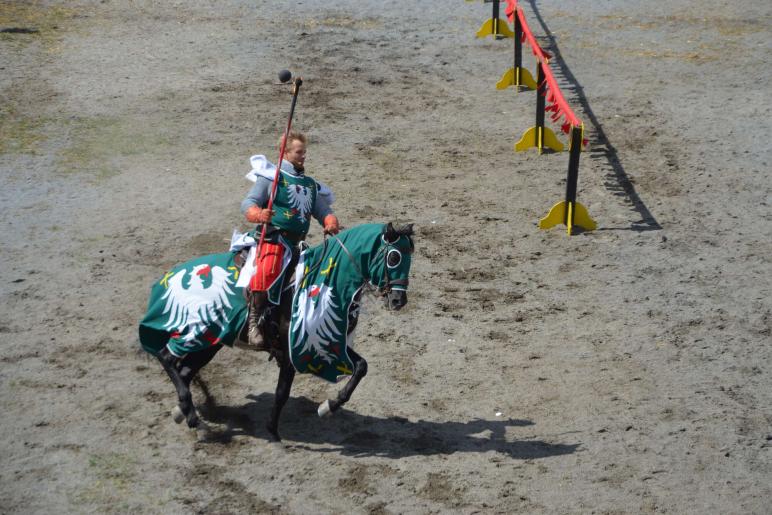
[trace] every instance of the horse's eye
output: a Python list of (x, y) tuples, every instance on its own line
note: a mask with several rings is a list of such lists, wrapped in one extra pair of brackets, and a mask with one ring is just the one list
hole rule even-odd
[(398, 267), (402, 260), (402, 254), (397, 250), (393, 249), (388, 251), (386, 258), (386, 263), (389, 268), (393, 268)]

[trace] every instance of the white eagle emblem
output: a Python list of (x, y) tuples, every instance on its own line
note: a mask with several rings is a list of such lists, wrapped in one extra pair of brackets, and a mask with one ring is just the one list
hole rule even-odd
[(328, 346), (339, 341), (341, 333), (334, 324), (342, 319), (334, 312), (338, 307), (333, 297), (331, 289), (325, 285), (314, 285), (299, 292), (296, 305), (297, 324), (294, 329), (298, 333), (295, 341), (301, 341), (303, 336), (308, 336), (300, 352), (301, 353), (311, 350), (328, 363), (332, 363), (336, 357), (325, 350)]
[[(195, 265), (190, 273), (189, 288), (183, 287), (183, 279), (188, 272), (184, 269), (179, 271), (168, 280), (168, 287), (162, 298), (167, 300), (162, 314), (169, 314), (168, 320), (164, 327), (180, 333), (183, 340), (190, 341), (204, 333), (208, 327), (214, 324), (222, 328), (224, 322), (229, 322), (226, 311), (232, 307), (227, 295), (235, 294), (230, 287), (233, 283), (230, 279), (230, 273), (221, 267), (204, 264)], [(211, 283), (209, 287), (204, 288), (202, 278), (211, 275)]]
[(298, 184), (289, 184), (286, 187), (291, 207), (297, 210), (303, 219), (309, 218), (312, 207), (313, 200), (311, 188)]

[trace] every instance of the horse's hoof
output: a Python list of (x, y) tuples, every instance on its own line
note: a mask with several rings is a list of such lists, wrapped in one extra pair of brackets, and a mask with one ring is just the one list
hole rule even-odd
[(331, 404), (328, 398), (326, 401), (319, 405), (317, 412), (320, 418), (326, 417), (332, 415), (332, 409)]
[(178, 405), (176, 405), (172, 408), (171, 413), (171, 415), (175, 423), (180, 424), (184, 419), (185, 421), (185, 416), (182, 411)]
[(197, 425), (193, 428), (195, 432), (197, 440), (200, 442), (205, 442), (210, 441), (213, 437), (213, 431), (211, 427), (207, 424), (201, 420), (198, 420)]
[(197, 428), (202, 421), (201, 421), (195, 408), (191, 408), (191, 412), (187, 419), (187, 423), (188, 427), (192, 429)]

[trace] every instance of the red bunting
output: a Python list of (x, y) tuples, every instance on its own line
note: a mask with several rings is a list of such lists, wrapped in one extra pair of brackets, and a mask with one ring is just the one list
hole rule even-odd
[(562, 117), (566, 122), (560, 126), (564, 133), (568, 133), (571, 126), (577, 127), (581, 126), (581, 122), (573, 112), (565, 99), (549, 66), (542, 61), (539, 65), (542, 69), (547, 86), (546, 99), (550, 104), (544, 110), (553, 113), (551, 117), (552, 121), (557, 123)]
[(527, 23), (524, 12), (518, 8), (516, 10), (523, 33), (524, 41), (527, 41), (531, 48), (534, 55), (541, 61), (549, 60), (552, 56), (541, 48), (530, 29)]
[(505, 0), (506, 4), (505, 13), (510, 23), (514, 21), (514, 14), (517, 9), (517, 0)]
[[(549, 60), (552, 56), (541, 48), (528, 25), (523, 10), (518, 7), (517, 0), (504, 0), (506, 4), (505, 12), (510, 22), (514, 22), (514, 15), (518, 17), (522, 31), (521, 42), (527, 42), (531, 47), (532, 51), (543, 71), (547, 88), (547, 99), (550, 104), (545, 110), (553, 113), (551, 117), (552, 121), (557, 123), (562, 117), (565, 121), (561, 125), (561, 130), (568, 135), (572, 126), (579, 127), (583, 124), (573, 112), (563, 96), (549, 66)], [(582, 145), (588, 144), (586, 138)]]

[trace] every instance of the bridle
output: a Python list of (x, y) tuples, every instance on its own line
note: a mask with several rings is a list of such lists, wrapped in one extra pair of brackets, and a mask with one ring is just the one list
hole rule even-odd
[[(360, 276), (368, 289), (375, 292), (382, 297), (388, 295), (395, 286), (399, 289), (406, 290), (408, 286), (409, 282), (408, 278), (398, 279), (391, 280), (388, 274), (389, 265), (387, 261), (388, 257), (391, 252), (399, 252), (401, 261), (401, 252), (412, 253), (413, 248), (395, 248), (394, 243), (388, 241), (384, 235), (380, 235), (385, 245), (381, 246), (375, 256), (372, 264), (377, 264), (379, 259), (384, 260), (383, 273), (382, 280), (375, 284), (362, 271), (353, 255), (351, 253), (337, 236), (332, 236), (341, 247)], [(399, 262), (392, 267), (395, 268), (399, 265)]]

